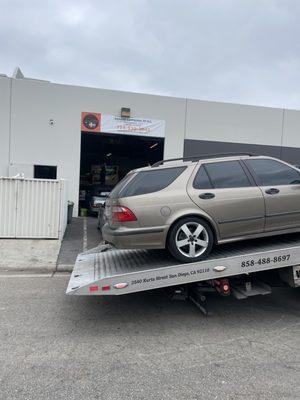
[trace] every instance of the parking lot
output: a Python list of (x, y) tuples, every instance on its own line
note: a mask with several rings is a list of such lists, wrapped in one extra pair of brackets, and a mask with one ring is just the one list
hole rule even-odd
[(1, 319), (0, 342), (0, 399), (6, 399), (130, 399), (299, 399), (300, 351), (300, 291), (291, 289), (276, 289), (273, 294), (265, 297), (259, 296), (242, 301), (229, 298), (213, 297), (210, 302), (214, 314), (207, 318), (191, 303), (171, 301), (162, 291), (143, 292), (139, 294), (108, 298), (64, 296), (69, 276), (64, 272), (53, 275), (31, 275), (3, 272), (0, 278), (0, 307)]

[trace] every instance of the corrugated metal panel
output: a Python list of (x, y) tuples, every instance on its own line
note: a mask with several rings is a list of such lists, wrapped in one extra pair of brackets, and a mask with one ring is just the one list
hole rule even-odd
[(18, 181), (4, 178), (0, 178), (0, 237), (5, 237), (10, 238), (15, 237), (16, 215), (17, 188), (17, 182)]
[(59, 231), (59, 238), (62, 240), (67, 226), (68, 208), (68, 198), (67, 181), (65, 180), (60, 180), (60, 188), (61, 186), (60, 193), (61, 193), (60, 200), (60, 221), (59, 226), (60, 224)]
[(0, 237), (13, 238), (36, 238), (61, 239), (63, 235), (66, 225), (66, 214), (67, 202), (66, 185), (64, 181), (54, 180), (21, 179), (17, 178), (0, 178)]
[(17, 209), (16, 237), (21, 238), (58, 238), (59, 234), (59, 221), (60, 199), (60, 185), (59, 181), (41, 180), (20, 180), (19, 183)]

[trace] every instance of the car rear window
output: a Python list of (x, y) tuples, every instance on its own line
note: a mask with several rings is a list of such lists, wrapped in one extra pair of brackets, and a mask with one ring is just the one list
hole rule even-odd
[(132, 179), (127, 181), (118, 192), (118, 197), (128, 197), (146, 194), (156, 192), (161, 190), (165, 188), (171, 184), (187, 167), (176, 167), (174, 168), (167, 168), (155, 170), (145, 171), (138, 172)]
[(133, 178), (134, 174), (135, 173), (129, 173), (120, 181), (118, 183), (111, 192), (109, 196), (109, 198), (115, 198), (119, 197), (119, 194), (126, 184)]

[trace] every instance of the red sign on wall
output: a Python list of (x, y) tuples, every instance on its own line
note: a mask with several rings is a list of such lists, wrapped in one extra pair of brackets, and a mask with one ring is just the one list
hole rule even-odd
[(82, 112), (81, 115), (81, 131), (88, 132), (100, 132), (101, 119), (101, 115), (100, 113)]

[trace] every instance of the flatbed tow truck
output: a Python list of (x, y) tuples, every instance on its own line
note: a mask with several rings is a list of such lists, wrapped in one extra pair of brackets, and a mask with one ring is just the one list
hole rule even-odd
[(99, 248), (78, 255), (66, 292), (69, 295), (105, 296), (112, 295), (122, 295), (161, 288), (165, 288), (173, 299), (191, 300), (204, 314), (208, 314), (207, 293), (216, 292), (224, 296), (232, 295), (239, 299), (244, 299), (250, 296), (270, 294), (273, 286), (286, 285), (293, 287), (300, 287), (300, 233), (246, 241), (216, 246), (205, 261), (183, 264), (177, 261), (164, 250), (117, 250), (105, 245)]

